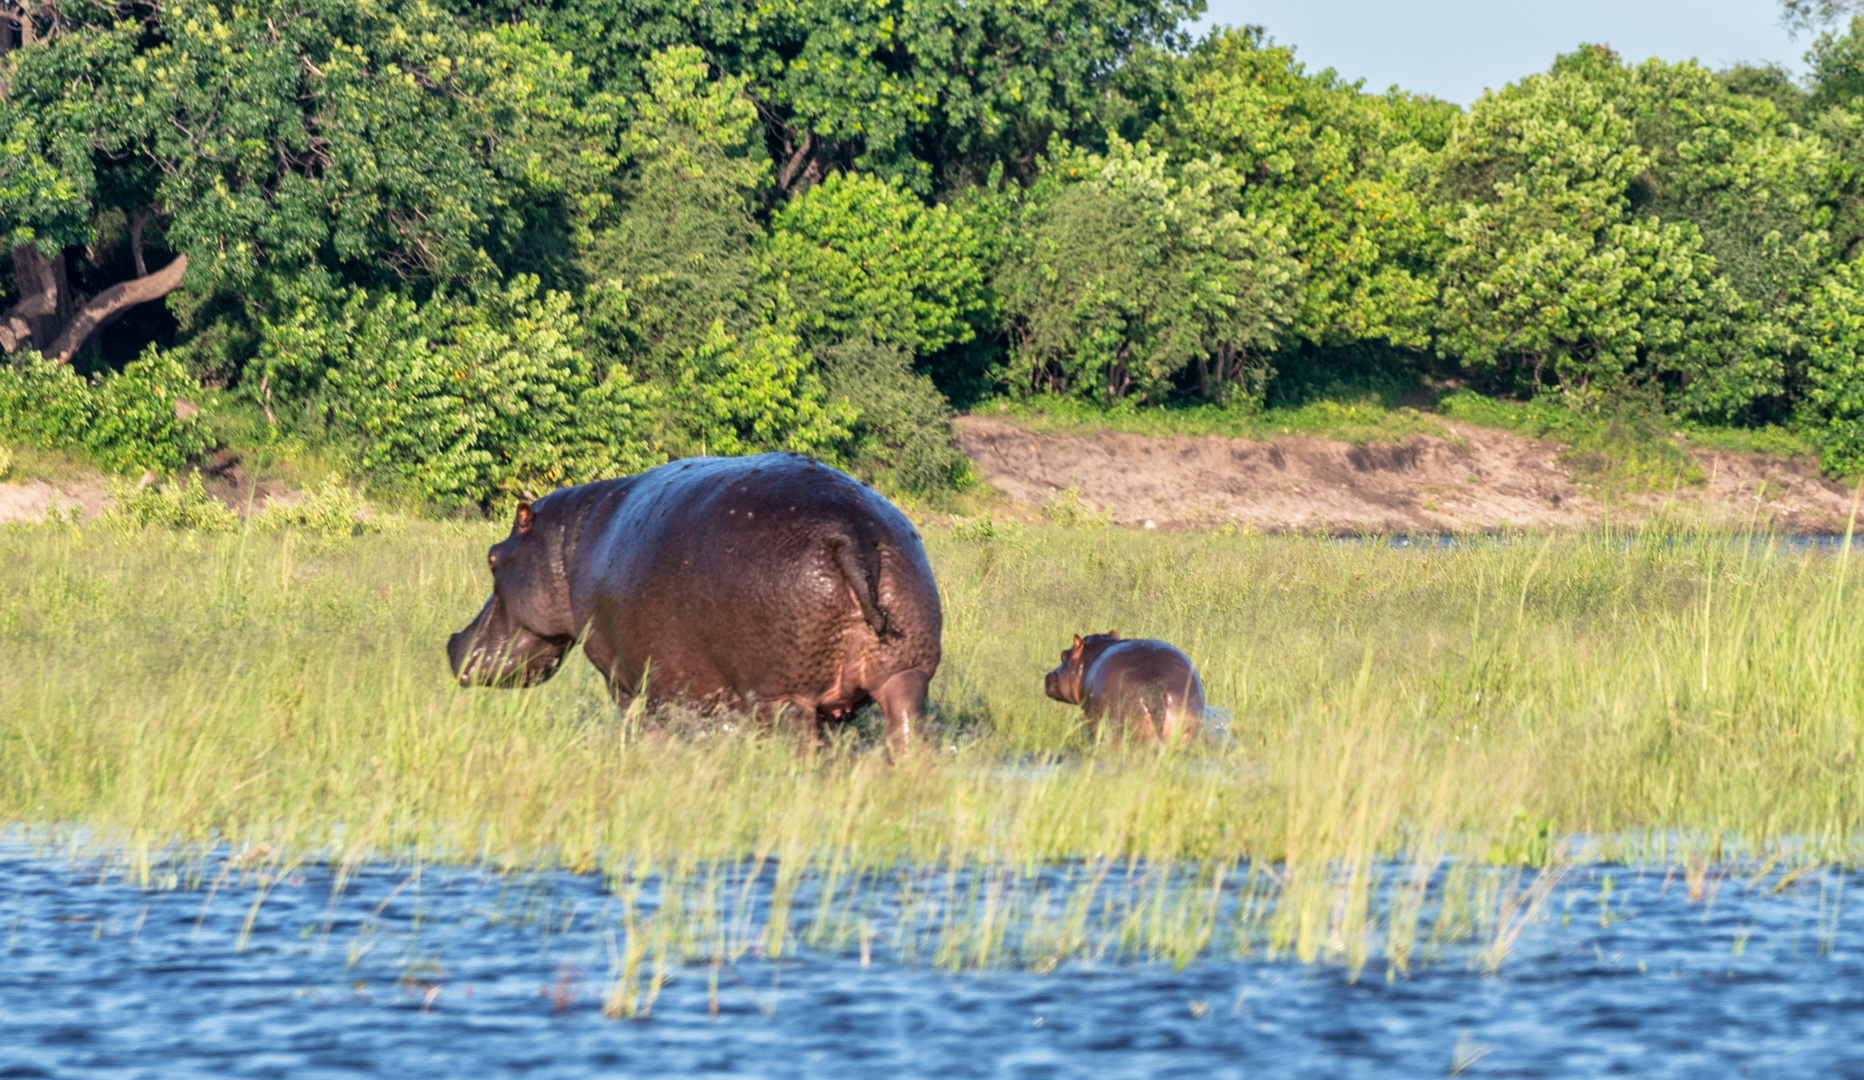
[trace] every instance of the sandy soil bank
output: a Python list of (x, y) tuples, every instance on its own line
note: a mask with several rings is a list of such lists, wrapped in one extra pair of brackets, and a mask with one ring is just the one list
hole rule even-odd
[(102, 480), (54, 484), (40, 480), (12, 483), (0, 483), (0, 525), (20, 523), (42, 523), (51, 512), (63, 518), (76, 510), (84, 520), (94, 519), (103, 513), (107, 490)]
[[(51, 512), (67, 517), (75, 508), (85, 521), (101, 517), (111, 500), (109, 484), (101, 473), (84, 470), (80, 476), (55, 482), (38, 479), (15, 482), (0, 482), (0, 524), (43, 523)], [(218, 450), (200, 471), (205, 490), (240, 515), (274, 504), (292, 504), (302, 498), (303, 492), (276, 481), (255, 482), (236, 455)]]
[(998, 417), (965, 416), (957, 420), (958, 443), (986, 479), (1017, 502), (1040, 507), (1071, 486), (1079, 491), (1081, 504), (1120, 523), (1176, 528), (1214, 527), (1227, 523), (1268, 531), (1335, 534), (1411, 534), (1582, 529), (1610, 523), (1631, 527), (1664, 517), (1693, 523), (1705, 519), (1717, 527), (1805, 535), (1842, 532), (1851, 511), (1852, 493), (1819, 476), (1809, 463), (1755, 455), (1693, 450), (1708, 482), (1670, 492), (1610, 497), (1576, 481), (1557, 444), (1439, 419), (1452, 438), (1415, 436), (1396, 444), (1353, 444), (1291, 435), (1272, 442), (1200, 436), (1160, 438), (1117, 432), (1039, 435)]

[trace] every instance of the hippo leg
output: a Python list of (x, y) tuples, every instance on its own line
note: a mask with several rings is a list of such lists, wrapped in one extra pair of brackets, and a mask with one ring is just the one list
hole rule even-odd
[(799, 752), (810, 753), (821, 748), (826, 742), (818, 708), (814, 702), (785, 701), (777, 704), (776, 711), (780, 722), (789, 730), (794, 732), (798, 740)]
[(821, 748), (825, 742), (818, 709), (813, 702), (790, 697), (783, 697), (753, 703), (749, 710), (759, 731), (791, 735), (795, 737), (799, 754), (806, 756)]
[(889, 749), (895, 758), (902, 757), (924, 734), (927, 691), (930, 676), (923, 671), (907, 670), (893, 675), (872, 695), (884, 714)]
[(1098, 744), (1102, 739), (1113, 735), (1105, 721), (1105, 705), (1096, 698), (1090, 698), (1084, 703), (1083, 713), (1084, 729), (1089, 742)]

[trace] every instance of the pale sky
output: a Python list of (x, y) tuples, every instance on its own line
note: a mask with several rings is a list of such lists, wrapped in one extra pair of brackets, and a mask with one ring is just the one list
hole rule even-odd
[(1367, 90), (1381, 91), (1391, 84), (1466, 105), (1487, 88), (1497, 89), (1525, 75), (1547, 69), (1555, 56), (1585, 42), (1606, 43), (1629, 61), (1656, 56), (1673, 61), (1693, 58), (1715, 69), (1739, 62), (1777, 62), (1800, 74), (1811, 34), (1792, 39), (1781, 25), (1778, 0), (1566, 0), (1562, 2), (1527, 2), (1523, 0), (1413, 0), (1409, 4), (1370, 0), (1209, 0), (1210, 11), (1198, 31), (1211, 24), (1263, 24), (1276, 44), (1291, 45), (1311, 72), (1331, 67), (1350, 80), (1365, 77)]

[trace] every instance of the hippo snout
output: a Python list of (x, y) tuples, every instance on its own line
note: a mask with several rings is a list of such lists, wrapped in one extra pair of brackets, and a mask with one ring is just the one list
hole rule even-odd
[(555, 674), (574, 639), (569, 637), (544, 637), (513, 621), (498, 597), (494, 596), (468, 626), (449, 637), (447, 651), (454, 674), (461, 686), (529, 687), (545, 681)]
[(462, 668), (467, 652), (467, 640), (465, 630), (448, 636), (447, 653), (453, 673), (464, 686), (468, 680), (462, 676)]

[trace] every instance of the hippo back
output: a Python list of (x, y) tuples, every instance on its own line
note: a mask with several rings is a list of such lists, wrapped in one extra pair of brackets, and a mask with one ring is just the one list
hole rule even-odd
[(818, 700), (829, 710), (863, 699), (855, 686), (891, 669), (937, 667), (942, 619), (935, 584), (918, 532), (891, 503), (844, 473), (798, 454), (767, 454), (754, 457), (684, 459), (631, 478), (596, 500), (569, 556), (570, 598), (589, 658), (625, 693), (639, 692), (644, 674), (651, 692), (734, 704), (747, 698)]
[(1171, 742), (1190, 741), (1200, 732), (1204, 706), (1202, 684), (1192, 662), (1181, 651), (1166, 642), (1149, 639), (1122, 639), (1105, 648), (1089, 665), (1083, 677), (1083, 705), (1090, 721), (1104, 721), (1112, 726), (1115, 738), (1129, 738), (1142, 742), (1161, 740)]

